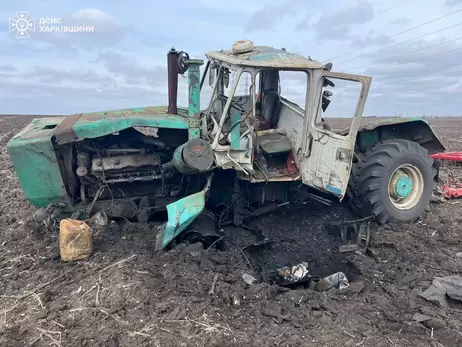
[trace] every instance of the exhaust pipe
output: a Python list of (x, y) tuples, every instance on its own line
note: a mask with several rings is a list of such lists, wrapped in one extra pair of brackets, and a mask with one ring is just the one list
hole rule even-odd
[(177, 105), (178, 83), (178, 50), (177, 52), (174, 47), (167, 53), (168, 73), (168, 114), (177, 114)]

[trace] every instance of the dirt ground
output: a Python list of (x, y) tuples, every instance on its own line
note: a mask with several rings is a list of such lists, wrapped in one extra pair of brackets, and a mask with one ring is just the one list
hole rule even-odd
[[(33, 232), (25, 223), (35, 211), (25, 200), (6, 151), (6, 142), (32, 119), (24, 117), (2, 117), (0, 121), (0, 259), (0, 346), (301, 346), (420, 346), (449, 347), (462, 345), (462, 306), (453, 301), (449, 309), (441, 309), (418, 296), (429, 286), (433, 277), (459, 274), (462, 260), (455, 255), (462, 250), (462, 202), (433, 203), (422, 221), (414, 224), (378, 226), (372, 225), (371, 253), (339, 253), (340, 237), (337, 231), (328, 227), (329, 223), (354, 217), (344, 203), (329, 208), (314, 202), (300, 201), (252, 222), (252, 226), (260, 231), (260, 235), (236, 228), (227, 228), (223, 230), (231, 241), (222, 253), (213, 249), (188, 252), (180, 248), (169, 252), (154, 253), (154, 233), (151, 226), (123, 228), (117, 227), (98, 231), (94, 241), (94, 254), (88, 260), (71, 263), (59, 261), (58, 232)], [(320, 277), (342, 270), (350, 281), (350, 288), (320, 292), (301, 286), (292, 290), (270, 283), (276, 267), (296, 263), (307, 261), (312, 275)], [(450, 150), (462, 150), (462, 120), (436, 119), (431, 121)], [(423, 324), (413, 321), (415, 312), (434, 317)], [(258, 278), (258, 283), (249, 285), (242, 280), (243, 272)]]

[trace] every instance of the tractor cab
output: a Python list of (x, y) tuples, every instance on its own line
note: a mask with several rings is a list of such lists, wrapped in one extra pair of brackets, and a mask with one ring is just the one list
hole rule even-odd
[[(207, 136), (211, 143), (219, 166), (236, 170), (239, 178), (253, 182), (290, 181), (302, 180), (306, 184), (322, 191), (332, 193), (340, 198), (344, 196), (348, 182), (356, 135), (371, 79), (367, 77), (331, 72), (332, 64), (323, 64), (318, 61), (279, 49), (265, 46), (254, 46), (251, 41), (237, 41), (229, 51), (213, 51), (206, 54), (208, 59), (201, 82), (201, 93), (203, 97), (210, 97), (209, 105), (202, 113), (202, 134)], [(348, 129), (331, 130), (322, 116), (332, 101), (333, 92), (327, 89), (336, 89), (332, 78), (354, 81), (360, 85), (361, 91), (356, 101), (356, 106), (352, 124)], [(301, 104), (282, 95), (288, 90), (281, 90), (281, 75), (287, 72), (297, 72), (298, 82), (291, 84), (297, 93), (305, 95)]]

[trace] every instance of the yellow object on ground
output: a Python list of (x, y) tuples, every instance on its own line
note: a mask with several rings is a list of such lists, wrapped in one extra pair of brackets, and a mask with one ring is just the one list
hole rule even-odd
[(60, 223), (60, 228), (59, 243), (61, 260), (65, 261), (69, 261), (85, 259), (91, 256), (93, 249), (92, 229), (83, 221), (72, 219), (63, 219)]

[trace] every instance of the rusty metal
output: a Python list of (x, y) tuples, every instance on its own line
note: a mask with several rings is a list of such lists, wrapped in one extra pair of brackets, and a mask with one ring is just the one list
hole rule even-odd
[(365, 251), (369, 244), (370, 238), (370, 225), (374, 217), (370, 216), (360, 219), (344, 221), (336, 222), (328, 224), (339, 229), (342, 242), (347, 242), (348, 230), (352, 228), (357, 236), (356, 241), (356, 249)]
[[(189, 70), (188, 76), (189, 92), (189, 101), (188, 114), (189, 120), (194, 120), (195, 122), (189, 122), (189, 138), (191, 139), (200, 137), (199, 119), (200, 117), (200, 66), (203, 65), (203, 60), (196, 59), (183, 61), (179, 67), (180, 71), (183, 71), (183, 69)], [(187, 53), (181, 53), (182, 55), (178, 58), (181, 60), (186, 56), (187, 58)], [(192, 126), (196, 123), (196, 126)]]
[(74, 124), (78, 121), (82, 114), (77, 114), (68, 116), (54, 129), (53, 134), (55, 138), (57, 143), (61, 145), (74, 142), (78, 137), (76, 133), (73, 128)]
[(178, 52), (173, 48), (167, 53), (168, 71), (168, 114), (178, 114), (177, 105), (178, 83)]

